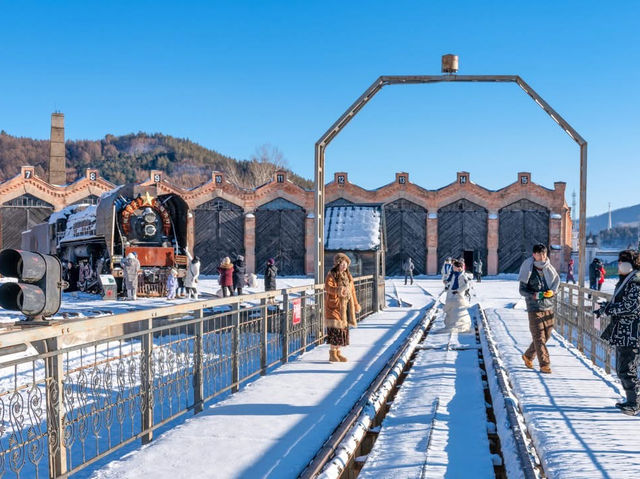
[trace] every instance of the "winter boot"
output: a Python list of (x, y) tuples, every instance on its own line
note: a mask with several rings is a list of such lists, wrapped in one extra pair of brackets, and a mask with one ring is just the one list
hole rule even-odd
[(349, 360), (344, 356), (343, 356), (340, 350), (336, 350), (336, 355), (340, 362), (346, 362)]
[(337, 354), (337, 351), (333, 349), (330, 349), (329, 357), (329, 361), (332, 362), (340, 362), (340, 360)]
[(615, 403), (615, 407), (622, 410), (623, 412), (628, 408), (632, 409), (635, 407), (637, 408), (638, 401), (637, 400), (638, 396), (635, 390), (631, 389), (632, 390), (625, 390), (626, 396), (626, 401)]
[(551, 374), (552, 372), (550, 366), (541, 366), (540, 371), (541, 372), (547, 374)]
[(522, 358), (526, 367), (530, 369), (533, 369), (534, 365), (532, 360), (528, 358), (527, 358), (523, 353)]
[(632, 416), (635, 416), (640, 414), (640, 406), (636, 403), (631, 403), (627, 402), (629, 403), (623, 404), (621, 405), (620, 409), (624, 414)]

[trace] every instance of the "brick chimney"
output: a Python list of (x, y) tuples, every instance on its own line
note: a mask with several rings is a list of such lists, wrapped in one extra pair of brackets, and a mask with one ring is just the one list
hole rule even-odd
[(52, 113), (51, 118), (50, 148), (49, 169), (49, 176), (48, 180), (50, 184), (58, 185), (62, 185), (66, 184), (65, 144), (64, 133), (64, 113)]

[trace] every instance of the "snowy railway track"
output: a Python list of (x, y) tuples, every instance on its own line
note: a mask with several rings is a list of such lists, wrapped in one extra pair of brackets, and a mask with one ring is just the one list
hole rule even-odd
[[(299, 477), (304, 478), (354, 478), (358, 476), (375, 444), (386, 416), (390, 410), (396, 395), (410, 372), (416, 358), (422, 349), (429, 349), (424, 343), (430, 333), (440, 305), (439, 296), (421, 321), (385, 368), (379, 375)], [(505, 382), (505, 372), (501, 369), (499, 357), (490, 335), (486, 333), (488, 326), (482, 309), (479, 305), (473, 309), (475, 336), (475, 345), (463, 349), (477, 349), (487, 422), (487, 437), (495, 478), (519, 477), (530, 479), (544, 477), (530, 439), (527, 435), (523, 417), (517, 409), (517, 403)], [(424, 459), (419, 477), (429, 477), (428, 462), (433, 433), (441, 398), (436, 398), (433, 402), (430, 424), (426, 429)], [(451, 335), (445, 347), (448, 352), (460, 346), (453, 346)], [(394, 292), (399, 305), (403, 303), (395, 286)], [(503, 452), (503, 440), (508, 451)]]

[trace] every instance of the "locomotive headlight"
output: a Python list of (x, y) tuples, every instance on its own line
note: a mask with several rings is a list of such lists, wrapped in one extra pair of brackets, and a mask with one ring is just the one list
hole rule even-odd
[(157, 230), (156, 229), (155, 225), (151, 224), (148, 224), (144, 226), (144, 234), (147, 236), (153, 236), (155, 235)]
[(155, 223), (157, 217), (153, 210), (150, 208), (146, 208), (143, 213), (143, 218), (146, 223)]

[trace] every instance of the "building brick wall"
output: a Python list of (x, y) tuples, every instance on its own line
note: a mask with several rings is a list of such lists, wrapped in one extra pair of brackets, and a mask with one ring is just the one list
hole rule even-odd
[[(494, 191), (473, 183), (469, 172), (458, 172), (455, 181), (437, 190), (427, 190), (411, 182), (408, 172), (396, 172), (394, 181), (373, 190), (367, 190), (349, 182), (348, 172), (336, 172), (332, 181), (325, 186), (325, 203), (341, 198), (356, 203), (387, 203), (403, 198), (424, 207), (427, 211), (427, 237), (425, 246), (427, 250), (427, 273), (438, 274), (437, 254), (438, 242), (438, 209), (464, 198), (487, 209), (489, 214), (487, 239), (488, 255), (487, 265), (489, 274), (496, 274), (498, 265), (498, 213), (500, 209), (522, 199), (527, 199), (550, 210), (549, 230), (552, 248), (551, 260), (558, 269), (564, 271), (571, 251), (571, 224), (570, 209), (565, 200), (565, 182), (555, 182), (552, 190), (531, 182), (531, 173), (519, 172), (514, 183)], [(155, 185), (159, 194), (175, 193), (183, 197), (191, 209), (218, 196), (243, 208), (245, 216), (245, 248), (248, 271), (255, 271), (255, 211), (259, 206), (281, 197), (304, 208), (307, 214), (305, 229), (305, 266), (307, 274), (313, 274), (314, 234), (314, 192), (301, 188), (290, 181), (285, 171), (276, 171), (271, 181), (253, 190), (246, 190), (227, 181), (223, 172), (213, 171), (209, 182), (187, 191), (171, 184), (162, 171), (153, 170), (144, 185)], [(55, 186), (36, 176), (32, 166), (24, 166), (19, 175), (0, 184), (0, 206), (10, 200), (28, 193), (53, 205), (56, 211), (90, 195), (99, 195), (116, 187), (99, 176), (99, 170), (87, 170), (85, 177), (69, 185)], [(193, 248), (195, 226), (192, 219), (189, 230), (189, 246)]]

